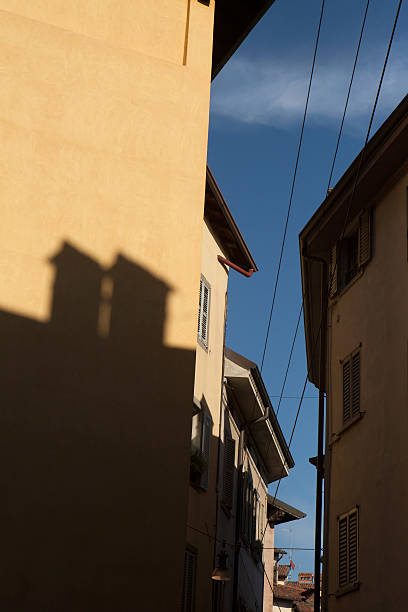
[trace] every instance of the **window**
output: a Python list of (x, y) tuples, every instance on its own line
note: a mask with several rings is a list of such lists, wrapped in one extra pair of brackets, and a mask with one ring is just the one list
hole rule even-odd
[(197, 553), (190, 548), (186, 548), (185, 552), (184, 565), (183, 595), (182, 598), (182, 612), (193, 612), (194, 608), (195, 588), (195, 583), (197, 559)]
[(360, 414), (360, 350), (357, 350), (344, 360), (342, 362), (343, 396), (343, 424), (347, 424), (349, 422), (355, 417)]
[(206, 348), (208, 348), (208, 335), (209, 317), (210, 299), (210, 295), (211, 291), (210, 286), (205, 279), (201, 276), (200, 285), (199, 303), (198, 326), (198, 339), (201, 344)]
[(233, 505), (234, 482), (235, 460), (235, 440), (229, 436), (225, 436), (224, 443), (223, 472), (223, 479), (222, 502), (228, 509), (232, 509)]
[(359, 521), (358, 508), (355, 508), (348, 513), (341, 515), (338, 519), (338, 581), (339, 589), (355, 584), (358, 580), (358, 553)]
[(192, 422), (191, 456), (190, 469), (190, 482), (195, 485), (205, 490), (208, 490), (208, 479), (210, 452), (210, 446), (212, 427), (212, 417), (201, 409), (199, 412), (193, 415)]
[(337, 293), (342, 291), (358, 274), (363, 267), (371, 258), (371, 211), (367, 210), (360, 216), (358, 220), (344, 236), (341, 242), (336, 242), (333, 246), (330, 252), (329, 273), (329, 293), (330, 297), (334, 297)]

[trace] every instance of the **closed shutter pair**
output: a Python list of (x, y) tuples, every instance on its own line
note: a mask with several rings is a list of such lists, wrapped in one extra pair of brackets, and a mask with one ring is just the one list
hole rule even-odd
[[(360, 217), (358, 231), (358, 266), (360, 270), (371, 258), (371, 215), (371, 210), (366, 210)], [(333, 297), (344, 287), (340, 287), (340, 270), (339, 253), (341, 249), (341, 246), (337, 241), (333, 246), (330, 252), (329, 273), (329, 277), (328, 281), (329, 287), (329, 296)]]
[(343, 515), (338, 518), (338, 580), (339, 588), (355, 583), (358, 579), (358, 536), (359, 524), (358, 507), (348, 513)]

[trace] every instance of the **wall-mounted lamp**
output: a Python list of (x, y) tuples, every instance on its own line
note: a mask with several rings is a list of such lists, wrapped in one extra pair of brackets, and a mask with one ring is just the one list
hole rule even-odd
[(218, 559), (218, 563), (216, 567), (211, 576), (213, 580), (222, 581), (230, 581), (231, 577), (230, 573), (227, 567), (227, 561), (228, 555), (225, 549), (226, 547), (226, 543), (224, 539), (221, 552), (217, 555)]

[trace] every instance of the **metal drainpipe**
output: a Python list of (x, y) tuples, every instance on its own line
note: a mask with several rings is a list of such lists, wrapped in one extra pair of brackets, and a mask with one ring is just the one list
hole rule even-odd
[[(314, 578), (315, 582), (314, 595), (314, 612), (320, 612), (320, 573), (322, 518), (322, 492), (324, 473), (324, 392), (326, 384), (326, 361), (327, 347), (326, 343), (328, 298), (326, 281), (327, 277), (327, 264), (325, 260), (321, 258), (307, 255), (305, 251), (302, 254), (304, 258), (321, 263), (321, 309), (320, 346), (319, 383), (318, 437), (317, 467), (316, 482), (316, 510), (315, 533), (315, 549)], [(328, 518), (325, 515), (325, 524)], [(327, 493), (325, 488), (325, 497)]]
[(217, 257), (218, 261), (226, 266), (227, 266), (240, 273), (243, 275), (248, 278), (251, 277), (254, 272), (254, 269), (249, 269), (248, 271), (230, 261), (223, 257), (219, 255)]
[(234, 561), (233, 590), (233, 604), (232, 608), (233, 612), (238, 611), (238, 584), (239, 564), (240, 550), (241, 546), (240, 539), (240, 531), (242, 508), (241, 502), (242, 498), (242, 476), (244, 439), (245, 433), (244, 429), (241, 429), (239, 437), (238, 460), (238, 470), (237, 479), (238, 483), (236, 501), (236, 518), (234, 544), (235, 548)]
[(326, 284), (327, 272), (327, 265), (325, 261), (320, 259), (322, 276), (321, 281), (321, 309), (320, 348), (319, 389), (318, 435), (317, 469), (316, 482), (316, 516), (315, 539), (315, 583), (314, 606), (314, 612), (320, 612), (320, 587), (321, 543), (322, 521), (322, 493), (324, 473), (324, 408), (325, 406), (324, 397), (326, 382), (326, 344), (327, 322), (327, 288)]

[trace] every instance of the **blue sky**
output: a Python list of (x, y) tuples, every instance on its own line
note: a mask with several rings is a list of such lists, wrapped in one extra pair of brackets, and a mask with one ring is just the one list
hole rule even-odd
[[(208, 161), (257, 263), (260, 271), (249, 280), (231, 272), (229, 288), (229, 313), (227, 343), (234, 349), (258, 363), (261, 359), (294, 167), (321, 4), (321, 0), (277, 0), (217, 77), (212, 87)], [(316, 66), (283, 261), (263, 374), (266, 385), (276, 409), (301, 302), (301, 291), (298, 240), (299, 232), (324, 198), (366, 0), (326, 0)], [(332, 184), (336, 182), (362, 147), (397, 6), (399, 0), (371, 0), (359, 60)], [(296, 465), (288, 477), (281, 482), (278, 497), (307, 513), (307, 519), (282, 525), (276, 529), (276, 544), (282, 548), (314, 546), (315, 470), (308, 462), (308, 458), (316, 455), (317, 411), (317, 389), (308, 385), (291, 449)], [(372, 132), (376, 130), (408, 91), (408, 7), (405, 1), (402, 8)], [(285, 392), (285, 396), (300, 396), (306, 375), (304, 336), (303, 328), (299, 331)], [(289, 438), (299, 401), (289, 397), (283, 400), (278, 417), (285, 436)], [(313, 552), (293, 551), (292, 557), (296, 566), (292, 579), (297, 579), (297, 571), (313, 571)]]

